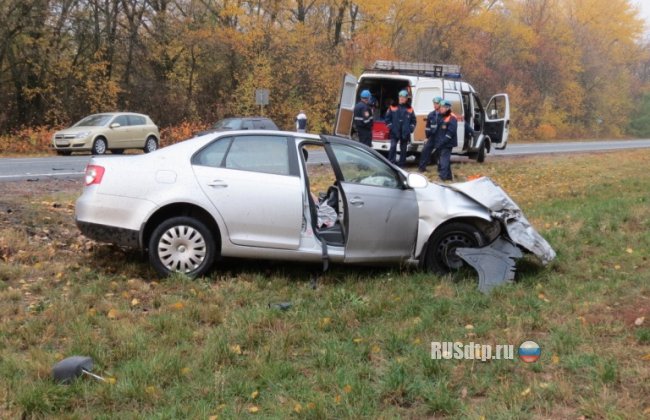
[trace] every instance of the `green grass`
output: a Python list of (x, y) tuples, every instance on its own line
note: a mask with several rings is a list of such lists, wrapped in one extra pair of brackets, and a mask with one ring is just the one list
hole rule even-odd
[[(320, 267), (276, 262), (222, 261), (209, 277), (192, 281), (179, 276), (159, 281), (139, 254), (91, 242), (78, 235), (70, 216), (75, 187), (59, 186), (43, 193), (24, 192), (18, 187), (0, 195), (0, 372), (0, 417), (123, 418), (243, 418), (437, 418), (641, 418), (650, 414), (650, 276), (650, 207), (648, 203), (650, 150), (579, 156), (494, 160), (485, 165), (453, 165), (461, 177), (479, 172), (492, 176), (522, 205), (528, 217), (559, 253), (557, 261), (543, 269), (530, 258), (520, 262), (517, 283), (496, 289), (489, 297), (477, 292), (474, 274), (441, 278), (409, 268), (333, 267), (312, 289), (310, 278)], [(430, 341), (454, 341), (517, 345), (526, 340), (534, 340), (543, 348), (539, 362), (438, 360), (430, 359)], [(53, 384), (49, 378), (51, 365), (75, 353), (94, 358), (97, 372), (111, 379), (110, 385), (84, 378), (68, 386)], [(268, 306), (278, 302), (292, 302), (287, 311)], [(645, 315), (645, 322), (638, 327), (634, 322)]]

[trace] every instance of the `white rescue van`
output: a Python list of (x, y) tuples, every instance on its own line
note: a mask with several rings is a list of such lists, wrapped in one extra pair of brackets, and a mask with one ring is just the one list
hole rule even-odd
[[(492, 96), (486, 108), (482, 105), (478, 94), (470, 84), (461, 80), (460, 67), (456, 65), (387, 61), (379, 60), (358, 78), (349, 74), (345, 74), (335, 125), (334, 134), (345, 137), (356, 138), (353, 125), (353, 110), (360, 97), (361, 91), (368, 89), (373, 97), (371, 101), (374, 115), (372, 148), (387, 155), (390, 145), (388, 129), (383, 119), (389, 106), (393, 103), (397, 104), (399, 90), (408, 90), (410, 103), (416, 114), (417, 124), (407, 151), (408, 155), (420, 155), (425, 141), (425, 128), (427, 115), (433, 110), (433, 98), (439, 96), (450, 101), (452, 105), (452, 111), (458, 118), (458, 146), (452, 150), (453, 154), (466, 156), (483, 163), (486, 154), (490, 152), (491, 148), (506, 149), (510, 120), (509, 98), (507, 94), (499, 94)], [(473, 130), (466, 130), (467, 125)]]

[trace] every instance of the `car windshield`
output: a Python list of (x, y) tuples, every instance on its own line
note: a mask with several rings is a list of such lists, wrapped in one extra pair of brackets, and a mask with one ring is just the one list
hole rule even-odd
[(94, 127), (103, 126), (107, 124), (113, 116), (109, 114), (99, 114), (93, 115), (87, 117), (76, 123), (73, 127)]
[(240, 119), (228, 118), (219, 121), (213, 125), (212, 129), (238, 129), (240, 125)]

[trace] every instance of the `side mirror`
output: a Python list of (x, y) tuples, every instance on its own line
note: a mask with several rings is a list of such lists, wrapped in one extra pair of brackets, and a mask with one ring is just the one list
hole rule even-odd
[(110, 123), (110, 128), (117, 128), (121, 126), (121, 124), (116, 122), (111, 124)]
[(420, 174), (414, 173), (409, 173), (407, 179), (407, 185), (411, 188), (424, 188), (429, 184), (428, 179), (424, 176)]

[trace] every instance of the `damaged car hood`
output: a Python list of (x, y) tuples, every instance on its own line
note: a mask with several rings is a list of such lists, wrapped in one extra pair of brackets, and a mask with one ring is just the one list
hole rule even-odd
[(502, 221), (507, 230), (509, 238), (515, 243), (538, 257), (543, 264), (547, 264), (556, 257), (556, 253), (550, 245), (531, 225), (515, 202), (508, 196), (504, 190), (487, 177), (482, 177), (475, 180), (448, 185), (447, 187), (464, 195), (488, 209), (493, 217)]

